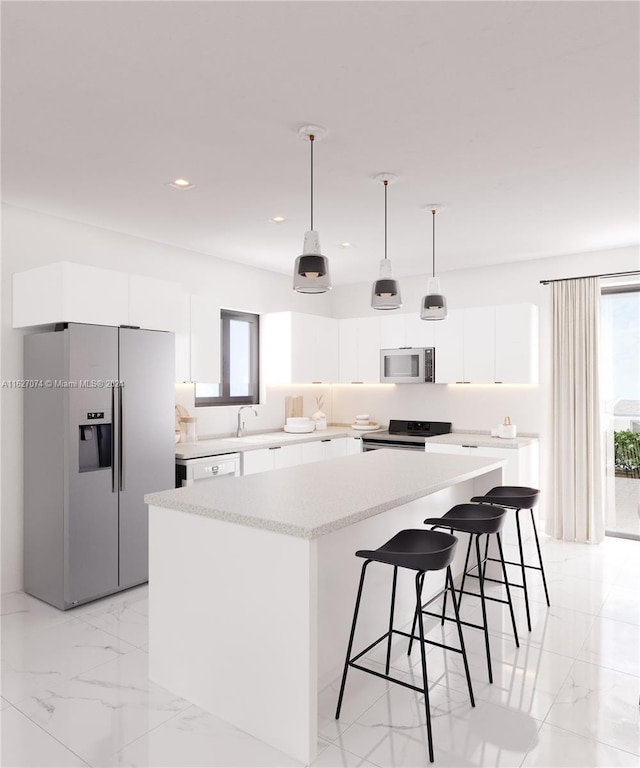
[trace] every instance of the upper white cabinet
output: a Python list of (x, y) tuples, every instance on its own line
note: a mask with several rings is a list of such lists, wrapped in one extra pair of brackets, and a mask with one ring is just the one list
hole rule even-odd
[(216, 297), (200, 294), (185, 297), (183, 308), (186, 317), (185, 326), (186, 330), (176, 334), (176, 380), (209, 383), (216, 383), (221, 381), (220, 318), (220, 309)]
[(59, 262), (13, 274), (13, 328), (68, 322), (107, 325), (131, 325), (148, 329), (180, 332), (184, 330), (183, 290), (181, 285), (173, 282), (70, 262)]
[(267, 384), (305, 383), (332, 383), (338, 381), (339, 339), (338, 321), (332, 318), (293, 312), (280, 312), (261, 315), (261, 334), (262, 376)]
[(380, 339), (381, 349), (392, 349), (406, 347), (435, 347), (435, 323), (421, 320), (419, 313), (412, 313), (396, 314), (386, 313), (380, 317)]
[(533, 384), (538, 382), (538, 311), (536, 306), (529, 304), (516, 304), (512, 305), (500, 305), (495, 308), (495, 325), (496, 329), (495, 344), (495, 380), (505, 383), (529, 383)]
[(72, 322), (105, 325), (129, 324), (129, 276), (125, 273), (68, 262), (59, 262), (13, 274), (13, 327), (18, 328), (66, 322)]
[(515, 304), (450, 310), (446, 319), (434, 323), (436, 355), (435, 360), (436, 383), (537, 383), (538, 337), (536, 306), (527, 304)]
[(380, 375), (381, 324), (379, 317), (346, 318), (339, 321), (339, 343), (340, 383), (380, 383)]

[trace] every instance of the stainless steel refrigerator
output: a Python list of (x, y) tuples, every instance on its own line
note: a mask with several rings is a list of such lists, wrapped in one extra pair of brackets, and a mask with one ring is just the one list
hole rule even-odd
[(25, 591), (63, 610), (148, 581), (148, 511), (143, 494), (174, 487), (174, 335), (166, 332), (69, 323), (57, 331), (27, 335), (24, 340), (24, 378), (29, 382), (24, 391), (24, 573)]

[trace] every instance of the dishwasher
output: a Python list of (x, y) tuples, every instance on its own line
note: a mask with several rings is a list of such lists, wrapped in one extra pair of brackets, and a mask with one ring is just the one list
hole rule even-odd
[(231, 453), (191, 459), (176, 459), (176, 487), (190, 487), (213, 481), (224, 476), (240, 476), (240, 453)]

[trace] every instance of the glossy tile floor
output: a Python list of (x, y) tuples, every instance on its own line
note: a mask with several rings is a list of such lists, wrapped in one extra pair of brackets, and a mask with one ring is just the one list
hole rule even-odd
[[(505, 609), (493, 603), (489, 611), (495, 683), (487, 684), (483, 636), (473, 628), (465, 632), (477, 705), (470, 708), (459, 656), (430, 647), (428, 657), (436, 766), (638, 766), (640, 761), (640, 542), (609, 538), (600, 547), (545, 541), (543, 551), (553, 606), (548, 610), (536, 573), (532, 575), (532, 633), (527, 632), (521, 590), (514, 590), (521, 648), (515, 647)], [(20, 592), (2, 596), (2, 766), (146, 766), (155, 768), (296, 766), (297, 762), (150, 682), (147, 673), (147, 587), (62, 613)], [(330, 686), (320, 694), (319, 755), (314, 766), (428, 766), (424, 713), (420, 694), (353, 670), (349, 677), (341, 721), (333, 720), (338, 686)], [(403, 647), (394, 648), (394, 674), (419, 680), (419, 652), (408, 658)], [(462, 612), (471, 621), (479, 620), (478, 600), (466, 597)], [(432, 627), (432, 639), (455, 630)]]

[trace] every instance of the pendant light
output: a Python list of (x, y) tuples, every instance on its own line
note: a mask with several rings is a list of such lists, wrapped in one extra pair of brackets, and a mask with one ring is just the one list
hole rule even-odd
[(311, 170), (310, 177), (310, 230), (305, 233), (302, 255), (298, 256), (295, 263), (293, 282), (293, 287), (296, 292), (310, 294), (327, 292), (331, 287), (328, 259), (320, 253), (319, 233), (314, 231), (313, 210), (313, 149), (315, 139), (323, 136), (327, 132), (323, 127), (310, 125), (301, 127), (298, 134), (309, 139), (310, 145)]
[(430, 206), (432, 214), (432, 247), (433, 251), (432, 276), (429, 280), (427, 291), (427, 295), (423, 297), (420, 316), (422, 320), (443, 320), (447, 315), (446, 298), (441, 294), (439, 281), (435, 274), (435, 216), (439, 206)]
[(372, 284), (371, 307), (378, 310), (391, 310), (400, 308), (402, 304), (399, 283), (392, 278), (391, 265), (387, 255), (387, 186), (396, 180), (396, 176), (392, 174), (381, 174), (376, 177), (376, 181), (384, 183), (384, 259), (380, 261), (379, 278)]

